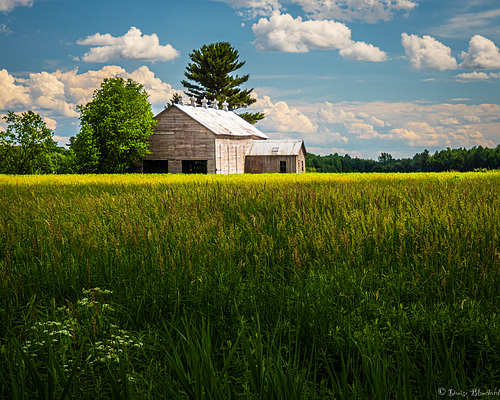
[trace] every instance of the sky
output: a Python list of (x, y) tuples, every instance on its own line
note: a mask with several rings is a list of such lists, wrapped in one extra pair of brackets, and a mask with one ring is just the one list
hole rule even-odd
[[(257, 101), (246, 111), (266, 113), (256, 127), (273, 139), (303, 139), (308, 152), (321, 155), (337, 154), (376, 159), (383, 151), (397, 158), (410, 157), (426, 149), (433, 152), (448, 148), (496, 147), (500, 142), (500, 5), (498, 0), (144, 0), (0, 0), (0, 114), (33, 110), (42, 116), (59, 144), (64, 145), (79, 132), (78, 105), (86, 104), (106, 77), (120, 76), (140, 82), (148, 93), (154, 114), (163, 110), (174, 94), (184, 90), (181, 84), (190, 53), (203, 45), (223, 41), (230, 42), (245, 64), (237, 73), (251, 75), (244, 88), (253, 88), (252, 96)], [(0, 130), (7, 128), (2, 120)]]

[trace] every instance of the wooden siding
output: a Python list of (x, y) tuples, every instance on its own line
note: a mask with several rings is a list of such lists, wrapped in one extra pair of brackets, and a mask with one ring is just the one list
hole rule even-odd
[(216, 158), (216, 174), (240, 174), (245, 172), (245, 155), (251, 140), (250, 138), (220, 137), (215, 138)]
[(302, 146), (296, 159), (296, 172), (299, 173), (304, 173), (305, 171), (305, 151), (304, 146)]
[(293, 155), (289, 156), (246, 156), (245, 163), (245, 173), (280, 173), (280, 162), (285, 160), (286, 164), (286, 173), (296, 172), (296, 160), (297, 156)]
[(209, 130), (178, 109), (176, 108), (171, 108), (159, 114), (156, 118), (158, 122), (154, 134), (150, 136), (149, 140), (151, 153), (144, 159), (149, 160), (168, 160), (168, 167), (169, 173), (182, 173), (182, 160), (206, 160), (208, 173), (216, 173), (215, 152), (215, 135)]
[[(286, 162), (286, 173), (300, 173), (305, 172), (305, 153), (302, 147), (298, 155), (254, 156), (246, 156), (245, 163), (245, 173), (280, 173), (280, 162), (282, 161)], [(304, 165), (304, 170), (302, 170), (302, 165)]]

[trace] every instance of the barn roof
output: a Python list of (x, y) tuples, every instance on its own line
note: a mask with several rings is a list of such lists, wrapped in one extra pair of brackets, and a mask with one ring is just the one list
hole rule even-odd
[(195, 107), (188, 105), (173, 104), (173, 107), (175, 107), (182, 111), (217, 135), (242, 136), (252, 136), (264, 139), (268, 139), (268, 136), (261, 132), (253, 125), (249, 123), (232, 111), (225, 111), (213, 108)]
[(263, 141), (257, 140), (251, 142), (246, 154), (248, 156), (264, 156), (287, 155), (298, 155), (302, 147), (304, 147), (304, 153), (305, 151), (305, 147), (302, 140), (269, 140)]

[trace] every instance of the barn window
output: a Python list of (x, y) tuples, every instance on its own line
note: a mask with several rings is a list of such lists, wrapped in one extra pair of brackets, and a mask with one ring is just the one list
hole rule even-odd
[(280, 161), (280, 173), (285, 173), (287, 172), (286, 167), (286, 161)]
[(183, 160), (182, 163), (182, 173), (187, 174), (206, 174), (208, 173), (207, 164), (207, 160)]
[(143, 172), (146, 173), (168, 173), (168, 160), (144, 160), (143, 163)]
[(272, 152), (276, 152), (276, 154), (279, 150), (279, 147), (273, 147), (271, 151)]
[(304, 171), (304, 161), (301, 161), (302, 171), (303, 173)]

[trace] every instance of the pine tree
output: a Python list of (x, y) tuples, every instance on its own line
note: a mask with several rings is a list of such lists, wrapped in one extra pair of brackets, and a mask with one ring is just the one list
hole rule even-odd
[[(225, 100), (230, 110), (247, 107), (257, 101), (249, 96), (253, 89), (242, 89), (238, 88), (249, 80), (249, 75), (239, 76), (232, 73), (242, 67), (245, 63), (240, 61), (238, 51), (233, 48), (228, 42), (219, 42), (214, 44), (204, 45), (198, 50), (194, 50), (189, 56), (192, 62), (187, 65), (184, 75), (189, 81), (183, 80), (181, 83), (187, 90), (186, 94), (191, 97), (195, 97), (199, 103), (204, 97), (211, 101), (217, 99), (220, 108)], [(255, 123), (265, 117), (262, 113), (244, 113), (239, 115), (251, 123)]]

